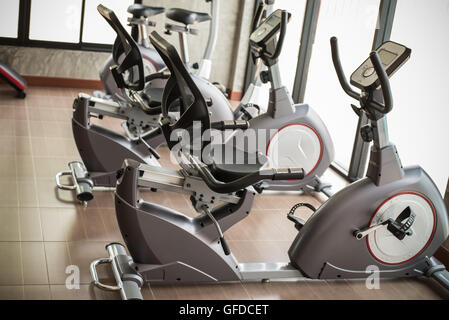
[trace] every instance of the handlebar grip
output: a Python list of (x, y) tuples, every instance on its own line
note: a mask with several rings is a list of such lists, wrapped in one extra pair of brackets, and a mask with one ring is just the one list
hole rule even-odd
[(229, 247), (224, 237), (220, 237), (220, 242), (224, 252), (226, 256), (230, 255), (231, 252)]
[(262, 1), (260, 1), (256, 10), (256, 12), (252, 23), (252, 27), (251, 32), (252, 32), (259, 26), (260, 22), (263, 17), (265, 10), (264, 2)]
[(388, 113), (392, 110), (393, 106), (393, 100), (390, 83), (389, 79), (381, 60), (377, 52), (374, 51), (370, 53), (370, 59), (373, 65), (375, 71), (378, 77), (380, 84), (384, 100), (384, 105), (385, 106), (381, 107), (377, 104), (371, 104), (371, 106), (380, 112), (384, 114)]
[(305, 172), (303, 168), (284, 168), (280, 169), (274, 169), (274, 173), (272, 175), (272, 180), (300, 180), (304, 178), (305, 176)]
[(242, 120), (236, 120), (234, 121), (223, 121), (215, 122), (211, 123), (211, 128), (214, 129), (221, 130), (221, 131), (229, 129), (235, 130), (239, 129), (243, 130), (247, 130), (248, 129), (250, 125), (248, 121)]
[(289, 14), (286, 10), (282, 10), (281, 22), (279, 36), (274, 53), (268, 56), (271, 60), (275, 60), (280, 56), (282, 49), (283, 44), (284, 42), (287, 29), (287, 25), (289, 20)]
[(351, 97), (357, 100), (359, 100), (360, 94), (353, 90), (349, 84), (344, 73), (341, 63), (338, 46), (338, 40), (335, 36), (330, 39), (331, 50), (333, 63), (339, 81), (341, 86), (346, 93)]

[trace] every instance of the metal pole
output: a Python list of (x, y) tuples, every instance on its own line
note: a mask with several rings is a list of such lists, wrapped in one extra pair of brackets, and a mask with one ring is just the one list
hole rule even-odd
[[(368, 160), (370, 144), (362, 140), (359, 129), (368, 124), (369, 120), (363, 111), (359, 117), (355, 139), (347, 179), (352, 182), (360, 179), (364, 176), (366, 169), (366, 165)], [(378, 20), (374, 37), (372, 49), (374, 50), (380, 46), (381, 44), (390, 39), (394, 18), (397, 0), (381, 0), (379, 9)], [(375, 92), (375, 96), (379, 95), (379, 92)]]
[(295, 79), (293, 87), (292, 98), (295, 103), (303, 103), (304, 99), (310, 62), (311, 58), (313, 45), (315, 38), (321, 2), (321, 0), (308, 0), (306, 4), (305, 12), (300, 42), (300, 48), (299, 52)]
[[(255, 75), (256, 69), (256, 65), (253, 60), (250, 51), (248, 51), (247, 63), (246, 66), (243, 93), (244, 91), (245, 93), (249, 86), (252, 82)], [(254, 9), (253, 16), (255, 15), (258, 5), (261, 0), (254, 0), (255, 4)], [(251, 30), (251, 32), (253, 31), (255, 30)]]
[(212, 18), (210, 27), (208, 40), (203, 59), (210, 60), (211, 60), (212, 55), (216, 44), (219, 25), (219, 0), (210, 0), (211, 4), (211, 16)]

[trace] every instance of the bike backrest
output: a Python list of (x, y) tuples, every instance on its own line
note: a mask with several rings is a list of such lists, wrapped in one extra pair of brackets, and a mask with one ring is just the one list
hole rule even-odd
[(175, 123), (171, 124), (166, 123), (162, 128), (169, 148), (171, 148), (178, 142), (170, 140), (172, 132), (178, 129), (190, 130), (195, 120), (201, 122), (201, 137), (205, 131), (210, 129), (210, 121), (208, 107), (204, 98), (181, 59), (175, 47), (165, 40), (154, 30), (149, 36), (151, 43), (158, 52), (164, 61), (171, 74), (164, 91), (162, 102), (162, 113), (165, 118), (169, 118), (168, 113), (170, 106), (169, 102), (173, 101), (173, 92), (180, 100), (180, 118)]
[[(112, 71), (115, 79), (119, 88), (124, 88), (139, 91), (143, 90), (145, 85), (144, 71), (142, 57), (141, 53), (137, 44), (128, 32), (124, 28), (113, 11), (101, 4), (97, 6), (97, 10), (114, 30), (116, 32), (117, 36), (113, 46), (113, 57), (114, 61), (117, 65)], [(131, 82), (123, 75), (132, 68), (135, 74), (138, 73), (137, 82)]]

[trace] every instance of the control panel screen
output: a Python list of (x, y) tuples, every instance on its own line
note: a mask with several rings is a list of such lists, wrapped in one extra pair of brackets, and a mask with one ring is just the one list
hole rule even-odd
[(265, 24), (266, 23), (273, 27), (280, 23), (281, 19), (279, 16), (275, 15), (270, 15), (272, 16), (267, 20), (266, 21)]
[(384, 49), (382, 49), (378, 51), (378, 54), (384, 66), (388, 66), (395, 60), (398, 55), (394, 53)]

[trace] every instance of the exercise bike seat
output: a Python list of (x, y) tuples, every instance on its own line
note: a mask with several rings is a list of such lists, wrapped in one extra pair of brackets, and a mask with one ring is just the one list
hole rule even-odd
[(178, 8), (172, 8), (167, 11), (166, 16), (170, 19), (174, 21), (182, 23), (186, 25), (196, 24), (201, 22), (208, 21), (212, 19), (210, 15), (208, 13), (196, 12), (184, 9)]
[(145, 94), (149, 96), (150, 100), (150, 102), (149, 106), (152, 107), (156, 107), (161, 105), (162, 97), (164, 88), (159, 88), (155, 87), (153, 88), (149, 87), (151, 88), (145, 88)]
[(141, 17), (146, 18), (157, 15), (164, 12), (165, 8), (161, 7), (145, 6), (147, 5), (137, 4), (133, 4), (128, 7), (127, 11), (135, 17)]
[(236, 145), (223, 144), (219, 145), (215, 145), (211, 146), (211, 151), (208, 159), (204, 159), (209, 163), (208, 167), (215, 178), (223, 182), (227, 182), (235, 180), (252, 173), (258, 172), (268, 161), (267, 157), (261, 153), (249, 152), (240, 149), (235, 146)]

